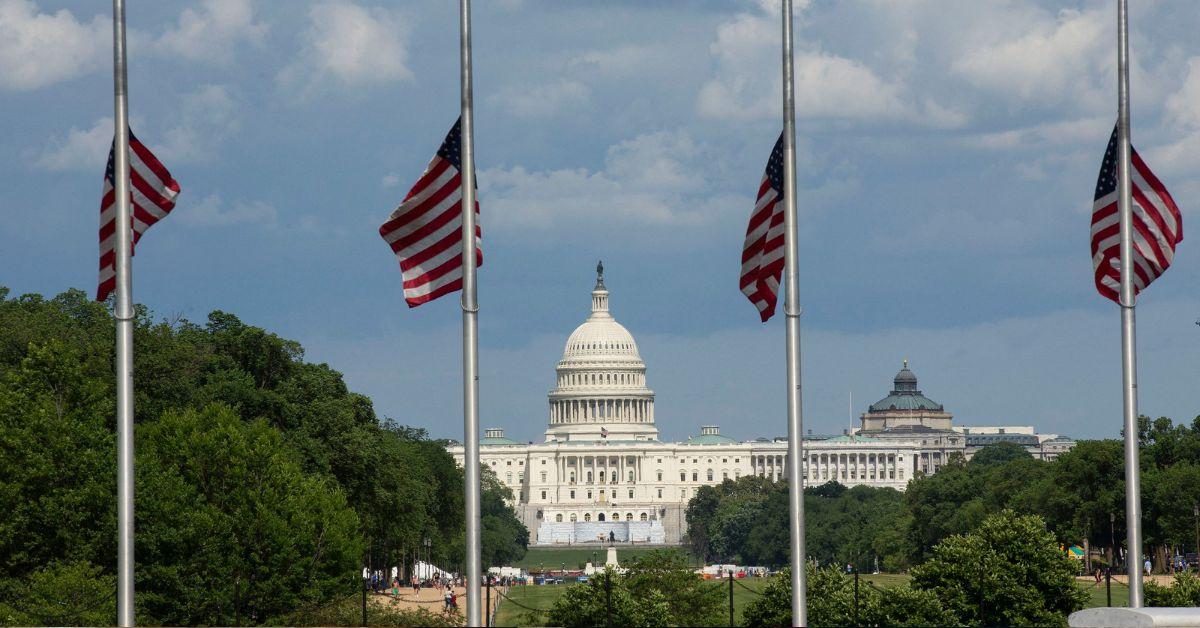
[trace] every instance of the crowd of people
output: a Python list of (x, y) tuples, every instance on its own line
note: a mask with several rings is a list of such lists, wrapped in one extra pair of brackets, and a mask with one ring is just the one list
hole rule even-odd
[(388, 572), (383, 569), (370, 570), (364, 566), (363, 573), (364, 581), (374, 593), (381, 595), (390, 595), (394, 597), (400, 597), (400, 589), (406, 586), (411, 588), (414, 596), (419, 596), (422, 588), (432, 588), (442, 593), (444, 610), (448, 612), (458, 610), (458, 595), (455, 589), (464, 585), (461, 577), (444, 574), (435, 574), (425, 578), (420, 578), (416, 575), (411, 575), (406, 584), (400, 575), (397, 567), (392, 567), (390, 571), (390, 579)]

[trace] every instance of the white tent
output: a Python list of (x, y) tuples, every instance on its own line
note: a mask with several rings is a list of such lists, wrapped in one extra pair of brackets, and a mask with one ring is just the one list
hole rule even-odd
[(443, 579), (451, 578), (453, 574), (439, 568), (435, 565), (421, 561), (417, 561), (413, 568), (413, 573), (420, 579), (424, 580), (431, 579), (435, 577), (440, 577)]

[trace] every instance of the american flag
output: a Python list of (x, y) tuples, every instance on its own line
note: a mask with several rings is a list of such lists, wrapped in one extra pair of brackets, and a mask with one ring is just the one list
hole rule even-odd
[(774, 314), (780, 281), (785, 262), (784, 209), (780, 201), (784, 194), (783, 173), (783, 135), (782, 132), (773, 149), (760, 184), (755, 206), (751, 215), (744, 242), (740, 283), (741, 290), (758, 309), (762, 321), (766, 322)]
[[(1181, 213), (1165, 187), (1131, 146), (1131, 169), (1133, 241), (1133, 281), (1135, 295), (1161, 275), (1171, 264), (1177, 244), (1183, 239)], [(1101, 295), (1119, 303), (1120, 293), (1120, 233), (1118, 203), (1118, 133), (1115, 127), (1108, 144), (1096, 186), (1091, 225), (1091, 246), (1095, 284)]]
[[(134, 255), (134, 247), (144, 232), (172, 211), (181, 188), (167, 169), (130, 131), (129, 136), (129, 148), (132, 240), (130, 254)], [(115, 288), (116, 201), (115, 196), (115, 142), (108, 155), (100, 212), (99, 245), (100, 256), (97, 301), (105, 301)]]
[(603, 438), (607, 438), (609, 434), (609, 433), (606, 427), (601, 427), (601, 437)]
[[(455, 123), (421, 177), (414, 185), (400, 205), (380, 228), (379, 233), (387, 241), (399, 262), (402, 272), (405, 300), (411, 308), (449, 293), (461, 290), (463, 276), (461, 262), (462, 249), (461, 182), (461, 120)], [(481, 231), (477, 221), (475, 237), (477, 266), (482, 266)], [(475, 211), (478, 218), (479, 206), (476, 202)]]

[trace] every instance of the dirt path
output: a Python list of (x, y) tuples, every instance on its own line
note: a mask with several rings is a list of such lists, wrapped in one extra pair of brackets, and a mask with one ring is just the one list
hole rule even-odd
[[(1153, 581), (1157, 584), (1167, 586), (1173, 582), (1173, 576), (1162, 574), (1155, 574), (1150, 576), (1143, 576), (1143, 582)], [(1119, 574), (1114, 572), (1112, 575), (1112, 582), (1127, 585), (1128, 581), (1128, 576), (1123, 572)], [(1094, 577), (1090, 576), (1078, 576), (1077, 580), (1081, 582), (1095, 585)], [(1103, 578), (1098, 586), (1103, 586), (1104, 582)]]
[[(411, 587), (401, 587), (398, 596), (393, 596), (390, 588), (387, 594), (371, 594), (369, 598), (371, 604), (377, 606), (384, 607), (388, 606), (405, 610), (422, 608), (438, 614), (444, 610), (444, 594), (442, 590), (423, 586), (417, 594)], [(466, 606), (466, 592), (464, 587), (455, 587), (455, 591), (460, 612), (465, 614)], [(491, 605), (493, 612), (499, 601), (499, 595), (492, 595)]]

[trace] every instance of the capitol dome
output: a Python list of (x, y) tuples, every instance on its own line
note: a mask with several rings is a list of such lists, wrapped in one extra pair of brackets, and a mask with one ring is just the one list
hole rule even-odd
[(592, 313), (585, 322), (576, 328), (568, 338), (560, 364), (572, 362), (613, 362), (636, 363), (643, 366), (635, 341), (631, 333), (611, 316), (608, 309), (608, 290), (604, 287), (602, 269), (598, 274), (597, 282), (593, 291)]
[(645, 367), (632, 334), (613, 318), (609, 310), (609, 293), (604, 283), (601, 263), (597, 268), (597, 280), (592, 292), (591, 314), (568, 338), (561, 358), (556, 367), (556, 388), (549, 393), (550, 414), (546, 440), (657, 439), (657, 430), (653, 423), (653, 392), (646, 387)]

